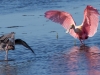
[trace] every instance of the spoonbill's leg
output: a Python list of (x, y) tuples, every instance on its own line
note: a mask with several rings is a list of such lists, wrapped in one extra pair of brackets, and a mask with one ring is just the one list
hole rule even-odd
[(74, 40), (74, 46), (76, 46), (76, 40)]
[(83, 40), (84, 46), (85, 44), (85, 40)]
[(5, 60), (8, 60), (8, 50), (6, 50)]
[(82, 50), (85, 50), (85, 47), (84, 40), (81, 40), (80, 38), (81, 45), (82, 46), (80, 46)]
[(79, 39), (81, 43), (82, 45), (83, 43), (81, 39)]
[(84, 42), (83, 44), (84, 40), (83, 42), (81, 39), (79, 39), (81, 43), (82, 46), (84, 46)]

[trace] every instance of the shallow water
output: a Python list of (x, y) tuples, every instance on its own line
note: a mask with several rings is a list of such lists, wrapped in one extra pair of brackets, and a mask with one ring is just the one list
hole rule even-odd
[(35, 55), (31, 53), (31, 51), (22, 46), (18, 45), (16, 46), (16, 50), (14, 51), (9, 51), (9, 61), (4, 61), (4, 58), (5, 52), (0, 52), (0, 75), (47, 75), (99, 75), (100, 73), (100, 42), (97, 40), (100, 40), (100, 35), (99, 37), (100, 31), (100, 25), (98, 28), (98, 32), (91, 38), (90, 38), (87, 40), (85, 42), (87, 46), (85, 48), (81, 47), (80, 48), (80, 44), (79, 40), (75, 40), (73, 37), (68, 34), (66, 34), (64, 28), (60, 26), (60, 25), (49, 20), (44, 17), (44, 13), (49, 10), (60, 10), (67, 11), (70, 13), (71, 13), (77, 24), (81, 24), (81, 23), (83, 19), (83, 12), (87, 4), (91, 5), (95, 7), (99, 10), (100, 10), (100, 4), (99, 0), (83, 0), (72, 0), (74, 1), (68, 0), (47, 0), (49, 1), (44, 0), (40, 1), (41, 0), (33, 0), (35, 1), (29, 0), (8, 0), (10, 1), (5, 0), (1, 0), (0, 3), (0, 11), (1, 9), (0, 16), (0, 32), (1, 36), (2, 34), (12, 32), (12, 31), (16, 33), (16, 38), (18, 38), (22, 39), (28, 43), (33, 49), (35, 51), (36, 57)]

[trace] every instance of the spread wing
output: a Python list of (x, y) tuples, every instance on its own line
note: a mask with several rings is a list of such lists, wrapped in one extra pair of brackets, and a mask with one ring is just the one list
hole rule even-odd
[[(72, 24), (75, 25), (75, 23), (71, 15), (67, 12), (55, 10), (52, 10), (45, 12), (45, 17), (53, 21), (54, 22), (61, 24), (66, 30), (70, 28)], [(73, 29), (70, 29), (70, 33), (69, 31), (70, 35), (71, 35), (75, 38), (77, 38), (77, 34), (75, 33)]]
[(8, 45), (13, 45), (14, 47), (15, 43), (15, 36), (14, 38), (15, 33), (13, 32), (6, 34), (1, 36), (0, 39), (0, 43), (3, 43), (7, 44), (8, 42)]
[(97, 29), (99, 21), (99, 14), (97, 9), (89, 5), (87, 5), (86, 9), (84, 11), (84, 18), (82, 26), (83, 24), (83, 30), (85, 30), (90, 38), (91, 37), (97, 32)]
[(33, 49), (24, 41), (20, 39), (16, 39), (15, 41), (15, 45), (16, 44), (22, 45), (29, 49), (34, 53)]

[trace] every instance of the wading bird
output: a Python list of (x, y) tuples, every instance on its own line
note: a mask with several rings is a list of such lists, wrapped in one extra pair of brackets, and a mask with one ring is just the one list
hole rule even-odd
[(15, 50), (15, 45), (17, 44), (22, 45), (29, 49), (34, 53), (34, 52), (28, 44), (24, 41), (20, 39), (15, 39), (15, 35), (14, 37), (15, 33), (13, 32), (6, 34), (1, 36), (0, 39), (0, 50), (5, 50), (6, 51), (5, 60), (8, 60), (8, 51), (11, 50)]
[(73, 19), (73, 18), (70, 13), (62, 11), (56, 10), (50, 10), (46, 12), (45, 13), (45, 17), (53, 21), (54, 22), (61, 24), (67, 31), (65, 32), (68, 33), (69, 32), (71, 36), (73, 36), (75, 38), (79, 39), (82, 45), (85, 43), (83, 43), (85, 39), (88, 39), (88, 37), (92, 37), (97, 31), (97, 29), (99, 21), (99, 15), (98, 10), (90, 5), (87, 5), (87, 6), (84, 11), (84, 17), (83, 21), (81, 25), (77, 26), (76, 25)]

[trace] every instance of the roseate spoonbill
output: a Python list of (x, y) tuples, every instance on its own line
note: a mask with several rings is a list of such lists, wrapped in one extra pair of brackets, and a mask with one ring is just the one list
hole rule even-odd
[(83, 45), (83, 41), (86, 39), (88, 39), (88, 37), (92, 37), (97, 31), (97, 29), (99, 21), (99, 15), (98, 10), (90, 5), (87, 5), (87, 6), (84, 11), (84, 18), (82, 24), (78, 26), (77, 27), (73, 19), (73, 18), (70, 13), (62, 11), (56, 10), (50, 10), (46, 12), (45, 13), (45, 17), (53, 21), (54, 22), (61, 24), (67, 31), (65, 32), (68, 33), (69, 32), (71, 36), (73, 36), (75, 38), (79, 39), (82, 45)]
[(16, 43), (17, 44), (22, 45), (29, 49), (34, 53), (34, 52), (28, 44), (24, 41), (20, 39), (15, 39), (15, 35), (14, 37), (15, 33), (13, 32), (6, 34), (1, 36), (0, 39), (0, 50), (5, 50), (6, 51), (5, 60), (8, 60), (8, 51), (10, 50), (14, 50), (15, 48)]

